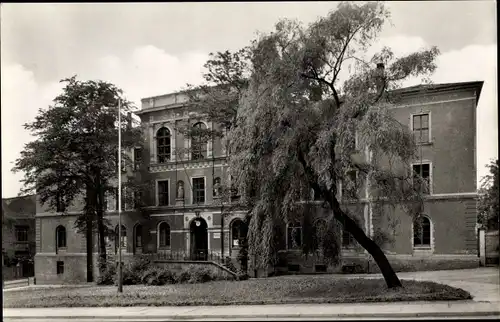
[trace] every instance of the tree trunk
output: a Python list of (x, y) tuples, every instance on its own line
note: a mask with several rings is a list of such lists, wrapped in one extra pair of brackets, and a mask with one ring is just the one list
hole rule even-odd
[(393, 269), (384, 253), (376, 243), (368, 237), (366, 235), (362, 229), (357, 224), (357, 223), (341, 210), (340, 205), (337, 200), (337, 199), (327, 194), (326, 199), (332, 208), (335, 219), (342, 223), (345, 230), (349, 232), (364, 249), (372, 256), (382, 273), (388, 288), (402, 287), (401, 282)]
[(93, 240), (92, 235), (93, 226), (92, 224), (94, 211), (95, 199), (91, 188), (87, 187), (87, 192), (86, 190), (87, 197), (86, 214), (85, 218), (86, 244), (86, 252), (87, 282), (93, 282)]
[(92, 219), (87, 216), (86, 225), (86, 239), (87, 261), (87, 282), (93, 282), (93, 248)]
[(98, 193), (97, 212), (97, 224), (99, 243), (99, 271), (101, 274), (104, 272), (107, 259), (105, 239), (104, 214), (104, 200), (105, 196), (101, 185)]

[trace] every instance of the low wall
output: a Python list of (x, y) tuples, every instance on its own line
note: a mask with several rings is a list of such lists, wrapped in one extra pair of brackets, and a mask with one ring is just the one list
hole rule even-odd
[[(475, 268), (479, 267), (479, 258), (475, 255), (436, 255), (422, 256), (400, 255), (386, 255), (393, 268), (397, 272), (426, 271)], [(276, 274), (299, 274), (322, 273), (379, 273), (380, 271), (377, 264), (370, 256), (363, 254), (357, 255), (343, 256), (339, 264), (335, 266), (329, 265), (326, 270), (318, 271), (318, 265), (325, 264), (319, 262), (310, 264), (307, 260), (302, 263), (298, 261), (291, 262), (287, 262), (287, 266), (276, 266)], [(298, 271), (290, 271), (291, 264), (299, 265)], [(260, 272), (259, 277), (264, 277), (266, 272)]]
[[(425, 257), (398, 255), (391, 256), (387, 256), (389, 261), (396, 272), (430, 271), (443, 270), (466, 269), (479, 267), (479, 258), (475, 255), (465, 255), (461, 256), (447, 255), (433, 255)], [(378, 273), (380, 271), (376, 263), (371, 258), (368, 262), (368, 272), (373, 273)]]
[(190, 266), (196, 266), (202, 268), (206, 268), (210, 270), (215, 276), (219, 276), (219, 278), (229, 280), (236, 279), (236, 274), (230, 271), (222, 266), (217, 264), (213, 262), (193, 261), (187, 261), (165, 260), (155, 260), (154, 262), (157, 266), (165, 268), (173, 272), (179, 272), (186, 269)]

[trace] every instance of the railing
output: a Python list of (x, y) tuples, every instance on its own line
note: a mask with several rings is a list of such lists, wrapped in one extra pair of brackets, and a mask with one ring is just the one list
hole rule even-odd
[(219, 264), (223, 264), (224, 262), (223, 258), (220, 252), (209, 251), (205, 250), (201, 250), (193, 253), (189, 253), (180, 251), (171, 251), (154, 253), (148, 255), (154, 260), (165, 260), (186, 261), (210, 261), (215, 262)]

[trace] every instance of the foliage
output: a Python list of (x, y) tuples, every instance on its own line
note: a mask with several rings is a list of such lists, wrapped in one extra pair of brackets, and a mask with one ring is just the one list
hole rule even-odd
[(123, 121), (121, 125), (122, 139), (122, 164), (126, 167), (131, 165), (130, 157), (124, 152), (133, 148), (141, 138), (140, 128), (131, 126), (133, 121), (130, 113), (133, 108), (132, 104), (122, 97), (122, 91), (114, 85), (103, 81), (78, 81), (76, 76), (60, 81), (66, 85), (61, 94), (54, 99), (54, 104), (46, 109), (40, 109), (34, 121), (23, 126), (35, 136), (34, 140), (26, 145), (12, 171), (24, 171), (24, 184), (23, 193), (36, 192), (42, 204), (47, 204), (56, 211), (65, 213), (72, 207), (75, 200), (84, 199), (85, 203), (83, 213), (76, 222), (79, 231), (85, 231), (88, 222), (98, 231), (101, 247), (99, 251), (101, 259), (105, 258), (104, 238), (106, 231), (103, 214), (106, 210), (106, 194), (114, 191), (114, 182), (117, 175), (118, 145), (118, 105), (121, 100)]
[(499, 200), (500, 196), (499, 191), (499, 168), (500, 162), (498, 159), (495, 161), (491, 161), (487, 167), (489, 168), (489, 174), (482, 178), (481, 183), (479, 202), (478, 204), (479, 222), (488, 229), (494, 230), (499, 229), (499, 211), (500, 213)]
[(239, 262), (241, 269), (244, 273), (246, 273), (248, 268), (248, 238), (241, 238), (239, 242), (240, 247), (239, 252), (237, 258)]
[(185, 275), (189, 276), (189, 279), (187, 279), (187, 283), (203, 283), (217, 279), (217, 276), (214, 275), (211, 270), (205, 267), (200, 267), (195, 265), (191, 265), (181, 271), (181, 275), (184, 274), (182, 278), (183, 279), (185, 279)]
[[(358, 3), (342, 2), (336, 10), (306, 27), (293, 20), (283, 20), (277, 23), (274, 32), (260, 35), (245, 52), (250, 62), (242, 66), (231, 64), (231, 60), (209, 61), (210, 72), (219, 75), (227, 74), (229, 67), (242, 70), (236, 75), (250, 75), (239, 83), (233, 78), (215, 77), (214, 89), (196, 97), (204, 103), (208, 96), (221, 94), (219, 88), (237, 88), (241, 84), (245, 84), (242, 91), (234, 90), (240, 97), (238, 105), (221, 103), (218, 108), (233, 116), (228, 136), (231, 172), (241, 196), (241, 203), (250, 208), (249, 253), (259, 255), (255, 265), (265, 268), (276, 263), (277, 250), (276, 238), (280, 224), (295, 221), (313, 223), (305, 219), (308, 202), (300, 203), (296, 202), (312, 189), (332, 212), (328, 219), (338, 221), (377, 261), (389, 286), (401, 286), (400, 282), (380, 248), (370, 239), (342, 206), (343, 201), (336, 189), (341, 182), (353, 192), (348, 197), (360, 198), (347, 173), (357, 170), (360, 179), (368, 184), (375, 202), (391, 205), (399, 204), (412, 216), (420, 213), (423, 201), (422, 191), (416, 188), (423, 178), (413, 175), (410, 164), (416, 156), (416, 144), (408, 128), (394, 119), (390, 110), (399, 97), (394, 90), (408, 77), (423, 77), (424, 82), (436, 68), (435, 59), (440, 52), (434, 47), (397, 58), (388, 47), (370, 58), (365, 57), (366, 50), (374, 43), (389, 13), (381, 2)], [(358, 150), (354, 141), (357, 133), (359, 145), (371, 152), (366, 158), (355, 158)], [(339, 77), (340, 71), (352, 67), (349, 77), (342, 83)], [(340, 251), (330, 249), (329, 255), (335, 261)], [(313, 251), (311, 244), (305, 243), (303, 251), (307, 253)], [(231, 109), (237, 105), (236, 113)]]
[(445, 285), (424, 281), (402, 280), (404, 288), (394, 289), (388, 289), (382, 279), (371, 278), (367, 279), (333, 278), (327, 275), (323, 276), (306, 276), (302, 275), (261, 279), (253, 279), (238, 282), (220, 281), (204, 284), (178, 284), (166, 286), (128, 286), (126, 292), (117, 295), (116, 287), (89, 287), (31, 288), (26, 290), (10, 291), (4, 299), (4, 307), (97, 307), (142, 306), (175, 306), (224, 305), (280, 304), (347, 303), (376, 302), (417, 301), (442, 301), (471, 299), (471, 295), (464, 290)]
[(176, 283), (176, 277), (174, 273), (167, 269), (154, 266), (144, 270), (142, 273), (141, 280), (142, 284), (151, 286), (158, 285), (163, 285), (172, 284)]
[(113, 285), (115, 281), (117, 273), (116, 272), (117, 267), (116, 266), (116, 261), (107, 259), (107, 263), (101, 264), (102, 266), (99, 271), (100, 271), (99, 275), (96, 281), (97, 286), (98, 285)]

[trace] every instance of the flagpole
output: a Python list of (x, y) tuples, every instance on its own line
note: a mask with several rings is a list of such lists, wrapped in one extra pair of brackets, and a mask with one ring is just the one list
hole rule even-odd
[(118, 263), (118, 292), (121, 293), (123, 292), (122, 277), (122, 257), (121, 246), (122, 236), (121, 232), (122, 228), (121, 221), (121, 203), (122, 205), (121, 198), (121, 101), (119, 98), (118, 103), (118, 228)]

